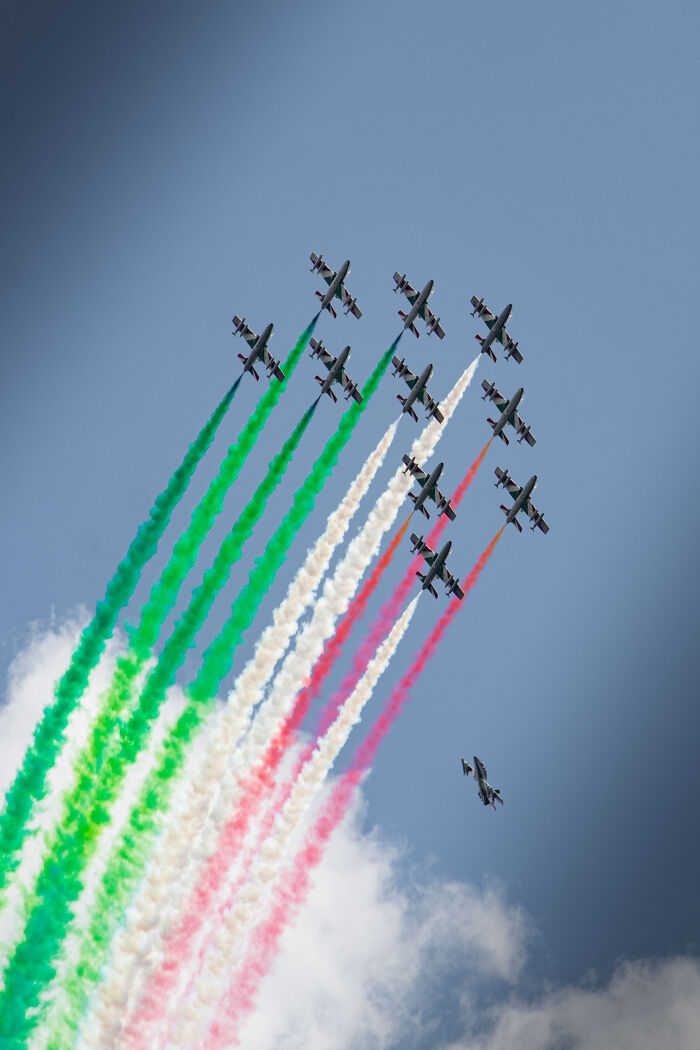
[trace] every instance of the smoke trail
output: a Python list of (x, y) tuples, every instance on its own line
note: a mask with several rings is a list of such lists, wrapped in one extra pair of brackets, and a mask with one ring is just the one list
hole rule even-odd
[[(273, 615), (273, 621), (260, 636), (253, 656), (242, 671), (209, 739), (202, 768), (188, 778), (187, 791), (171, 815), (167, 829), (150, 860), (146, 880), (128, 914), (126, 926), (120, 930), (112, 947), (110, 970), (98, 993), (97, 1019), (90, 1028), (94, 1045), (104, 1048), (118, 1023), (125, 1023), (125, 1002), (136, 975), (142, 987), (153, 960), (159, 957), (160, 939), (193, 881), (184, 879), (188, 863), (196, 866), (203, 848), (197, 840), (206, 822), (213, 795), (227, 774), (227, 763), (247, 723), (247, 715), (259, 701), (278, 659), (296, 630), (299, 619), (309, 605), (337, 546), (342, 540), (361, 501), (384, 460), (396, 432), (398, 420), (392, 423), (358, 474), (289, 587), (287, 595)], [(89, 935), (80, 944), (53, 1023), (56, 1047), (62, 1045), (57, 1037), (76, 1027), (86, 986), (77, 976), (95, 969), (95, 944)], [(202, 856), (213, 851), (211, 842)]]
[[(77, 786), (64, 801), (64, 819), (49, 844), (49, 851), (38, 879), (23, 936), (6, 971), (4, 992), (0, 995), (0, 1035), (4, 1026), (3, 1004), (8, 999), (18, 1016), (14, 1024), (22, 1032), (32, 1031), (38, 1017), (26, 1015), (36, 1002), (44, 984), (55, 976), (54, 958), (72, 914), (72, 904), (83, 889), (83, 869), (96, 848), (101, 828), (110, 820), (110, 810), (127, 768), (147, 742), (148, 732), (191, 641), (206, 616), (216, 595), (227, 579), (230, 567), (263, 511), (267, 499), (280, 480), (315, 410), (315, 404), (304, 415), (282, 449), (272, 461), (267, 475), (224, 542), (218, 555), (167, 642), (142, 691), (138, 707), (120, 731), (119, 739), (108, 749), (106, 760), (99, 769), (99, 756), (87, 755), (77, 762)], [(151, 778), (147, 778), (144, 787), (147, 805), (152, 804), (147, 790)], [(42, 943), (41, 957), (37, 958), (37, 943)]]
[[(275, 888), (272, 906), (266, 918), (253, 931), (242, 963), (228, 989), (225, 1014), (231, 1021), (227, 1030), (228, 1046), (237, 1045), (238, 1031), (246, 1015), (254, 1008), (257, 993), (276, 956), (282, 933), (295, 918), (305, 901), (309, 889), (311, 872), (321, 859), (328, 840), (345, 815), (354, 793), (364, 773), (374, 761), (379, 745), (403, 707), (413, 686), (434, 653), (443, 635), (461, 607), (461, 602), (453, 599), (426, 640), (413, 663), (395, 688), (367, 737), (356, 750), (351, 766), (336, 783), (301, 848)], [(502, 534), (502, 528), (482, 554), (462, 585), (465, 595), (472, 589)]]
[[(322, 598), (316, 605), (313, 619), (302, 633), (294, 653), (288, 655), (276, 680), (271, 697), (263, 706), (268, 718), (256, 718), (251, 735), (236, 763), (236, 774), (242, 778), (259, 762), (280, 721), (320, 652), (324, 638), (332, 634), (335, 616), (344, 611), (358, 581), (379, 545), (382, 535), (391, 525), (411, 483), (399, 468), (389, 485), (389, 490), (378, 502), (361, 534), (352, 543), (345, 560), (336, 572), (332, 585), (326, 584)], [(221, 831), (226, 825), (236, 793), (236, 778), (232, 777), (227, 784), (223, 784), (219, 800), (209, 814), (209, 829)], [(479, 356), (465, 371), (442, 404), (446, 422), (451, 418), (474, 374), (479, 361)], [(432, 420), (412, 446), (411, 454), (417, 458), (427, 458), (434, 451), (443, 428)], [(103, 997), (103, 1023), (113, 1026), (117, 1000), (111, 992), (109, 997)], [(311, 636), (319, 635), (319, 627), (323, 633), (312, 642)], [(237, 705), (229, 704), (229, 710), (234, 711)], [(237, 699), (243, 699), (237, 688)], [(100, 1046), (99, 1039), (91, 1045)]]
[(0, 815), (0, 908), (4, 903), (3, 890), (18, 864), (24, 837), (36, 803), (44, 797), (47, 777), (63, 745), (65, 730), (73, 707), (85, 690), (90, 673), (97, 663), (112, 632), (120, 611), (128, 602), (138, 582), (144, 565), (151, 558), (175, 508), (185, 492), (197, 466), (210, 446), (238, 388), (240, 379), (233, 384), (193, 443), (165, 489), (156, 499), (147, 519), (141, 526), (109, 583), (92, 620), (83, 632), (68, 668), (56, 686), (53, 702), (48, 705), (34, 733), (33, 741), (11, 786), (6, 793), (3, 811)]
[[(222, 508), (225, 495), (235, 480), (301, 357), (316, 324), (318, 314), (301, 335), (284, 363), (285, 381), (271, 383), (261, 398), (235, 443), (230, 446), (216, 476), (193, 513), (188, 527), (176, 543), (171, 556), (142, 610), (138, 627), (130, 630), (130, 651), (118, 660), (116, 670), (100, 716), (95, 723), (81, 756), (82, 769), (76, 770), (76, 784), (83, 800), (94, 778), (94, 770), (99, 766), (121, 720), (132, 701), (135, 682), (150, 655), (164, 621), (176, 602), (182, 584), (194, 564), (198, 550)], [(205, 605), (200, 589), (186, 616), (188, 624), (196, 621), (200, 602)], [(226, 571), (226, 560), (228, 555), (225, 551), (212, 569), (215, 575)], [(234, 557), (239, 540), (231, 534), (227, 541)], [(180, 642), (179, 638), (170, 640), (171, 651), (175, 651)], [(182, 626), (182, 637), (188, 629)]]
[[(336, 571), (333, 580), (326, 583), (322, 598), (316, 603), (314, 616), (299, 638), (295, 650), (287, 656), (270, 695), (253, 724), (252, 730), (237, 757), (235, 775), (227, 784), (223, 784), (219, 799), (209, 814), (210, 840), (217, 829), (221, 835), (227, 827), (234, 797), (242, 795), (236, 783), (237, 777), (245, 781), (247, 790), (247, 801), (242, 813), (250, 815), (250, 807), (257, 794), (250, 789), (256, 778), (249, 775), (249, 770), (264, 767), (264, 758), (304, 679), (320, 653), (325, 638), (332, 634), (336, 616), (346, 608), (358, 581), (379, 545), (383, 534), (393, 521), (411, 483), (399, 468), (389, 485), (388, 491), (380, 498), (366, 525), (350, 546), (347, 556)], [(432, 421), (412, 446), (412, 455), (425, 458), (432, 453), (442, 432), (440, 425)], [(445, 419), (451, 418), (476, 369), (478, 358), (467, 369), (443, 403)], [(236, 839), (229, 834), (228, 847), (235, 852)], [(274, 752), (278, 755), (282, 745), (275, 740)], [(217, 848), (220, 862), (224, 851), (220, 842)], [(218, 873), (221, 878), (225, 870), (220, 864)], [(239, 834), (245, 825), (243, 818)]]
[[(311, 757), (302, 770), (287, 801), (277, 817), (272, 834), (262, 848), (245, 887), (231, 907), (222, 917), (222, 923), (210, 945), (190, 999), (182, 1011), (183, 1020), (177, 1033), (178, 1041), (185, 1042), (197, 1036), (201, 1023), (211, 1012), (221, 995), (221, 981), (241, 936), (248, 927), (267, 885), (276, 875), (290, 838), (306, 814), (352, 729), (360, 719), (362, 710), (407, 629), (418, 602), (417, 596), (408, 606), (376, 653), (365, 674), (324, 738), (318, 741)], [(220, 1014), (206, 1035), (207, 1049), (226, 1046), (228, 1016)]]
[(217, 637), (205, 652), (199, 674), (187, 690), (189, 703), (160, 749), (160, 759), (147, 779), (139, 804), (133, 809), (117, 848), (108, 862), (105, 880), (114, 890), (104, 902), (104, 912), (99, 916), (100, 930), (96, 931), (98, 944), (103, 938), (103, 931), (113, 923), (116, 915), (121, 915), (145, 864), (154, 832), (159, 828), (162, 814), (168, 808), (173, 778), (180, 772), (190, 744), (210, 711), (220, 681), (230, 668), (233, 654), (284, 558), (296, 534), (314, 507), (316, 498), (388, 367), (398, 342), (398, 337), (381, 358), (362, 390), (363, 402), (353, 404), (344, 413), (335, 434), (331, 436), (304, 483), (295, 494), (291, 508), (267, 545), (232, 608), (232, 614)]

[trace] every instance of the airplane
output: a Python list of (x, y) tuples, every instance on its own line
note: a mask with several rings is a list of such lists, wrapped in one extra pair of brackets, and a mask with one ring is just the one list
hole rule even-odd
[(523, 396), (524, 388), (520, 387), (509, 401), (502, 396), (496, 387), (495, 383), (484, 380), (481, 385), (485, 392), (481, 400), (491, 399), (502, 414), (497, 423), (490, 418), (486, 421), (491, 425), (494, 432), (494, 437), (500, 436), (508, 446), (509, 442), (503, 431), (507, 424), (513, 426), (518, 435), (518, 444), (524, 440), (532, 447), (536, 442), (536, 438), (532, 435), (530, 427), (525, 424), (519, 416), (516, 410)]
[(497, 359), (491, 346), (496, 338), (503, 345), (506, 359), (513, 357), (520, 364), (523, 359), (523, 355), (518, 349), (518, 344), (508, 334), (505, 327), (512, 313), (512, 304), (508, 304), (497, 318), (484, 304), (484, 300), (472, 295), (471, 302), (473, 306), (472, 316), (477, 315), (483, 319), (490, 330), (485, 339), (477, 334), (475, 338), (481, 343), (481, 353), (489, 353), (493, 361)]
[(350, 263), (347, 259), (336, 274), (324, 261), (322, 256), (312, 252), (310, 256), (313, 265), (310, 269), (312, 273), (318, 271), (329, 287), (325, 295), (319, 291), (315, 293), (321, 300), (321, 310), (328, 309), (334, 318), (338, 316), (332, 305), (333, 298), (339, 298), (345, 308), (345, 314), (351, 313), (358, 319), (363, 315), (357, 304), (356, 298), (352, 297), (345, 287), (344, 282), (350, 270)]
[(413, 458), (405, 454), (402, 461), (405, 465), (404, 474), (409, 472), (416, 478), (422, 489), (418, 496), (408, 492), (409, 497), (414, 503), (414, 511), (420, 511), (429, 519), (430, 515), (425, 506), (425, 501), (430, 498), (436, 503), (438, 516), (445, 513), (450, 520), (455, 520), (456, 514), (449, 502), (437, 488), (437, 483), (444, 468), (444, 463), (439, 463), (432, 473), (428, 475), (424, 472)]
[(433, 370), (433, 364), (427, 365), (420, 377), (416, 377), (406, 365), (404, 360), (394, 356), (391, 361), (394, 368), (393, 375), (398, 375), (405, 380), (410, 389), (409, 395), (405, 398), (400, 395), (396, 396), (403, 405), (402, 413), (409, 412), (416, 422), (418, 418), (412, 406), (417, 399), (426, 407), (428, 417), (431, 413), (440, 424), (444, 421), (444, 417), (440, 410), (437, 402), (428, 394), (427, 385)]
[(545, 534), (549, 531), (549, 527), (545, 521), (541, 512), (539, 512), (529, 498), (537, 483), (537, 478), (534, 474), (521, 489), (509, 476), (507, 472), (498, 467), (494, 470), (497, 477), (496, 487), (502, 484), (515, 501), (510, 511), (503, 504), (499, 507), (506, 515), (506, 524), (513, 522), (521, 533), (522, 527), (517, 519), (517, 515), (522, 509), (526, 512), (533, 523), (531, 527), (532, 532), (537, 526)]
[(487, 770), (485, 764), (476, 756), (474, 756), (474, 767), (470, 766), (462, 757), (461, 760), (464, 775), (472, 775), (477, 782), (479, 797), (485, 806), (491, 805), (495, 812), (495, 800), (503, 806), (503, 800), (500, 794), (500, 789), (493, 788), (487, 781)]
[(446, 584), (446, 594), (454, 593), (459, 600), (464, 599), (464, 594), (457, 580), (447, 569), (445, 564), (453, 543), (449, 540), (437, 554), (424, 542), (423, 538), (411, 533), (411, 540), (413, 544), (412, 553), (418, 552), (426, 561), (430, 567), (425, 574), (418, 572), (416, 574), (422, 582), (421, 590), (429, 590), (436, 599), (438, 595), (432, 583), (437, 576)]
[(245, 319), (234, 315), (232, 322), (234, 326), (233, 335), (239, 334), (253, 348), (247, 357), (241, 353), (237, 355), (240, 360), (244, 362), (243, 372), (251, 372), (257, 382), (260, 378), (253, 364), (258, 360), (262, 360), (267, 369), (269, 379), (274, 374), (277, 379), (281, 381), (286, 377), (279, 366), (279, 362), (273, 358), (267, 349), (267, 344), (273, 331), (273, 323), (268, 324), (258, 337), (246, 323)]
[(435, 332), (441, 340), (445, 337), (445, 332), (440, 323), (440, 318), (436, 318), (427, 306), (427, 301), (432, 293), (434, 285), (433, 279), (429, 281), (419, 294), (406, 279), (406, 275), (396, 272), (393, 277), (396, 284), (394, 293), (403, 292), (413, 307), (408, 314), (401, 310), (397, 311), (404, 321), (404, 330), (410, 327), (416, 337), (420, 337), (418, 330), (414, 322), (419, 315), (426, 323), (428, 336)]
[(313, 338), (309, 341), (312, 348), (311, 357), (318, 357), (327, 368), (329, 373), (325, 380), (320, 376), (314, 377), (321, 385), (321, 396), (326, 393), (337, 403), (337, 397), (332, 389), (333, 383), (338, 383), (346, 390), (346, 401), (352, 396), (359, 404), (364, 400), (355, 383), (351, 381), (344, 368), (350, 353), (350, 346), (346, 346), (336, 358), (326, 351), (322, 343)]

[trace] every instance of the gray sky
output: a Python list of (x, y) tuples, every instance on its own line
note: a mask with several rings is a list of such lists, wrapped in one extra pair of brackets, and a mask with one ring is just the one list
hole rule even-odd
[[(255, 330), (274, 320), (273, 352), (283, 358), (313, 314), (317, 281), (308, 272), (308, 254), (320, 250), (335, 268), (349, 256), (362, 320), (322, 318), (317, 334), (333, 353), (351, 342), (353, 374), (362, 382), (399, 329), (391, 277), (396, 268), (418, 287), (434, 277), (433, 307), (448, 333), (444, 341), (406, 335), (400, 348), (415, 371), (434, 361), (433, 391), (441, 397), (478, 350), (467, 299), (482, 294), (493, 309), (514, 302), (510, 328), (525, 356), (524, 364), (482, 361), (473, 387), (440, 446), (446, 493), (457, 484), (488, 435), (477, 387), (488, 377), (507, 395), (524, 384), (522, 414), (537, 436), (537, 446), (493, 447), (452, 528), (451, 568), (463, 576), (502, 522), (492, 470), (503, 465), (519, 480), (538, 473), (537, 503), (552, 527), (548, 536), (509, 531), (388, 739), (366, 786), (366, 825), (409, 845), (409, 864), (430, 862), (439, 877), (502, 886), (508, 900), (527, 910), (541, 934), (531, 953), (531, 976), (575, 982), (593, 967), (606, 976), (621, 959), (696, 952), (698, 729), (695, 647), (697, 624), (697, 433), (691, 399), (700, 379), (691, 307), (697, 294), (696, 7), (687, 3), (554, 4), (358, 3), (148, 5), (23, 4), (10, 14), (2, 61), (5, 80), (2, 279), (3, 313), (0, 467), (3, 485), (0, 657), (4, 672), (33, 623), (93, 606), (154, 497), (238, 369), (229, 318), (243, 313)], [(261, 629), (301, 556), (397, 409), (397, 383), (386, 378), (256, 621)], [(315, 394), (315, 362), (305, 360), (228, 502), (220, 526), (202, 553), (201, 571), (282, 439)], [(131, 616), (259, 391), (245, 379), (229, 418), (136, 597)], [(248, 550), (258, 554), (339, 413), (324, 403)], [(460, 753), (482, 756), (507, 802), (497, 814), (482, 809), (459, 769)], [(424, 598), (387, 679), (395, 680), (444, 605)], [(213, 636), (244, 573), (242, 568), (203, 633)], [(403, 419), (393, 454), (406, 452), (416, 427)], [(403, 566), (396, 564), (377, 598), (385, 597)]]

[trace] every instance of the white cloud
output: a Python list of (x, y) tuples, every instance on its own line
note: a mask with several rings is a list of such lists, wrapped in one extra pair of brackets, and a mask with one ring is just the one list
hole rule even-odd
[(475, 1039), (466, 1038), (450, 1045), (449, 1050), (594, 1050), (695, 1050), (700, 1046), (700, 961), (692, 958), (678, 957), (664, 960), (628, 962), (620, 966), (607, 985), (595, 988), (567, 988), (553, 991), (532, 1004), (515, 1002), (499, 1007), (489, 1034)]
[(244, 1050), (335, 1050), (416, 1045), (418, 1035), (437, 1031), (447, 989), (457, 1012), (462, 1008), (462, 983), (469, 980), (476, 989), (485, 978), (500, 985), (516, 979), (524, 962), (529, 923), (520, 909), (507, 905), (499, 889), (480, 890), (468, 885), (420, 875), (407, 884), (405, 853), (376, 834), (361, 833), (361, 807), (357, 807), (335, 834), (315, 875), (314, 887), (297, 924), (285, 934), (280, 955), (261, 992), (258, 1008), (242, 1030), (241, 1044)]

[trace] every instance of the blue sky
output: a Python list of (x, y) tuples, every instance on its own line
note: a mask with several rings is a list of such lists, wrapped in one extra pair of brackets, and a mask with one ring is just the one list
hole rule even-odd
[[(697, 292), (696, 8), (689, 4), (560, 4), (360, 3), (108, 6), (23, 4), (10, 15), (3, 64), (5, 81), (2, 282), (4, 324), (0, 458), (3, 485), (0, 659), (4, 672), (32, 623), (93, 606), (151, 501), (237, 370), (229, 319), (237, 311), (257, 330), (274, 320), (273, 352), (283, 357), (315, 310), (308, 254), (320, 250), (333, 266), (351, 258), (350, 287), (364, 312), (362, 320), (322, 318), (317, 334), (333, 353), (351, 342), (353, 371), (363, 380), (399, 329), (391, 277), (396, 268), (418, 286), (435, 279), (432, 306), (448, 332), (444, 342), (406, 335), (400, 348), (416, 371), (433, 360), (435, 393), (444, 394), (478, 350), (467, 299), (482, 294), (494, 309), (513, 301), (511, 329), (526, 357), (523, 364), (481, 361), (475, 385), (439, 447), (449, 492), (488, 437), (479, 381), (493, 378), (505, 395), (525, 385), (522, 414), (537, 436), (536, 447), (492, 448), (453, 528), (451, 565), (463, 576), (502, 522), (492, 481), (496, 464), (522, 479), (538, 473), (536, 501), (552, 526), (548, 536), (507, 534), (379, 757), (367, 787), (367, 827), (378, 825), (444, 877), (498, 884), (533, 917), (541, 935), (532, 958), (534, 976), (575, 982), (592, 967), (606, 975), (619, 959), (696, 951), (698, 689), (695, 664), (697, 612), (697, 426), (692, 399), (700, 378), (692, 309)], [(398, 407), (396, 386), (386, 379), (294, 549), (302, 554)], [(314, 394), (314, 362), (304, 362), (228, 504), (225, 519), (249, 497), (260, 471)], [(338, 415), (323, 403), (250, 548), (259, 553)], [(223, 432), (176, 521), (180, 526), (258, 393), (246, 380)], [(507, 801), (499, 813), (483, 812), (459, 770), (459, 757), (478, 753)], [(426, 596), (389, 677), (394, 680), (440, 610)], [(295, 567), (293, 555), (258, 623), (262, 626)], [(403, 419), (394, 454), (405, 452), (415, 432)], [(206, 627), (210, 638), (226, 614), (222, 601)], [(212, 557), (227, 525), (224, 520), (201, 558)], [(148, 584), (167, 553), (167, 543), (145, 577)]]

